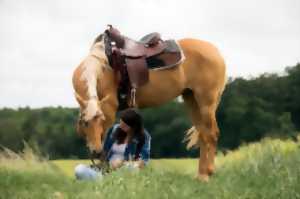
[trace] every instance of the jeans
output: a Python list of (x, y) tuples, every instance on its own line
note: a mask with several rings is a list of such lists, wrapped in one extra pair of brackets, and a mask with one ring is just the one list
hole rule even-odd
[(82, 164), (80, 164), (75, 167), (75, 175), (76, 179), (81, 180), (101, 180), (103, 177), (102, 172), (100, 170), (98, 171), (95, 169), (90, 167), (90, 166)]
[[(75, 168), (75, 176), (77, 180), (101, 180), (103, 177), (101, 170), (98, 170), (90, 167), (90, 166), (83, 164), (78, 164)], [(127, 169), (133, 171), (138, 171), (139, 169), (139, 168), (136, 162), (125, 162), (124, 165), (122, 161), (122, 166)], [(112, 166), (111, 164), (110, 166)]]

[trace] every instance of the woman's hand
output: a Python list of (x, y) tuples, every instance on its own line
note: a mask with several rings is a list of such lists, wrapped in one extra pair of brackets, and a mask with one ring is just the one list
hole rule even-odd
[(144, 161), (140, 159), (141, 160), (135, 161), (135, 165), (136, 164), (138, 168), (143, 169), (145, 166), (145, 162)]
[(128, 161), (124, 162), (124, 165), (130, 168), (134, 168), (143, 169), (145, 166), (145, 162), (142, 160), (139, 160), (135, 161), (131, 161), (133, 162)]
[(124, 161), (119, 159), (116, 159), (110, 162), (111, 169), (115, 170), (121, 167), (124, 163)]

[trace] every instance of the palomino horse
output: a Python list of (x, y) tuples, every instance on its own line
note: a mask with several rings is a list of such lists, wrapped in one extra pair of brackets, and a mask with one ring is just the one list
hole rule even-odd
[[(226, 83), (225, 70), (225, 64), (223, 59), (218, 50), (211, 44), (204, 41), (193, 39), (183, 39), (178, 41), (186, 58), (179, 66), (162, 70), (150, 70), (149, 75), (149, 82), (136, 90), (136, 104), (138, 108), (158, 106), (171, 100), (181, 95), (182, 96), (190, 114), (193, 126), (187, 133), (189, 140), (188, 147), (195, 146), (199, 146), (201, 151), (199, 160), (198, 173), (197, 178), (204, 180), (208, 180), (210, 175), (214, 172), (214, 161), (219, 131), (215, 115), (216, 110)], [(118, 106), (117, 92), (118, 88), (119, 75), (113, 71), (104, 52), (105, 48), (103, 39), (97, 39), (92, 46), (88, 55), (76, 69), (73, 75), (73, 83), (76, 98), (80, 106), (80, 118), (77, 127), (78, 132), (86, 138), (87, 145), (92, 153), (101, 153), (106, 130), (113, 125)]]

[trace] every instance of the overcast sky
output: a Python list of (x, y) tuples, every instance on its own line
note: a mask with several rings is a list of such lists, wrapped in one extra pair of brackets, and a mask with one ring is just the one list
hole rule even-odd
[(87, 54), (92, 42), (97, 35), (104, 31), (106, 24), (112, 24), (124, 34), (137, 39), (147, 33), (155, 31), (160, 32), (163, 38), (177, 38), (192, 37), (210, 41), (218, 47), (225, 58), (227, 65), (227, 75), (233, 77), (254, 77), (265, 72), (282, 72), (286, 66), (292, 66), (300, 61), (300, 0), (228, 0), (224, 1), (216, 0), (203, 1), (199, 0), (183, 0), (179, 1), (169, 0), (97, 0), (93, 1), (55, 0), (48, 1), (32, 0), (0, 0), (0, 107), (20, 107), (28, 106), (32, 107), (55, 106), (61, 105), (71, 107), (77, 106), (73, 94), (71, 79), (73, 70)]

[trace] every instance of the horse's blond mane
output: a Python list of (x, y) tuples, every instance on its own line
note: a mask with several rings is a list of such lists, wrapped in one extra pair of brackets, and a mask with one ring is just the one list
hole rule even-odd
[(101, 75), (101, 68), (104, 67), (109, 67), (108, 64), (108, 60), (105, 54), (105, 48), (103, 40), (93, 44), (91, 48), (88, 56), (84, 61), (82, 65), (83, 69), (83, 71), (80, 77), (80, 80), (86, 83), (87, 92), (86, 95), (89, 98), (87, 99), (85, 108), (82, 111), (83, 115), (82, 115), (84, 120), (87, 121), (91, 120), (92, 118), (98, 114), (103, 114), (102, 110), (101, 109), (98, 104), (99, 100), (97, 87), (99, 87), (98, 83), (99, 83), (98, 79)]
[(89, 55), (90, 55), (94, 56), (98, 58), (100, 62), (103, 62), (107, 64), (108, 62), (107, 55), (106, 57), (105, 50), (105, 45), (103, 40), (95, 43), (91, 46)]

